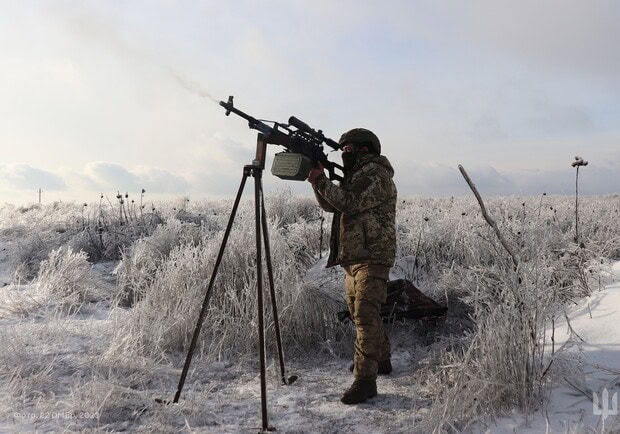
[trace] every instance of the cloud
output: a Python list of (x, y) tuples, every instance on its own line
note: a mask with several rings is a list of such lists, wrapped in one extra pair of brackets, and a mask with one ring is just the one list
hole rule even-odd
[[(471, 179), (482, 196), (533, 195), (547, 194), (572, 195), (575, 191), (575, 171), (567, 164), (565, 169), (499, 170), (489, 166), (479, 166), (465, 167)], [(457, 168), (438, 164), (409, 164), (395, 164), (395, 180), (400, 196), (416, 195), (427, 196), (448, 196), (473, 194)], [(579, 191), (583, 194), (611, 194), (620, 192), (620, 172), (614, 167), (591, 163), (579, 171)]]
[(467, 4), (460, 12), (462, 16), (460, 29), (465, 38), (478, 44), (496, 50), (525, 62), (542, 66), (563, 69), (568, 67), (573, 70), (607, 76), (617, 79), (620, 69), (620, 52), (617, 48), (617, 42), (620, 38), (620, 27), (616, 24), (620, 13), (620, 6), (617, 2), (610, 0), (593, 3), (576, 0), (551, 0), (544, 2), (532, 0), (522, 0), (514, 3), (498, 2), (491, 0), (478, 0)]
[(0, 184), (3, 184), (5, 188), (9, 189), (26, 190), (35, 190), (40, 188), (49, 191), (57, 191), (66, 190), (67, 186), (61, 177), (51, 172), (30, 166), (26, 164), (12, 163), (7, 164), (0, 164)]
[(109, 191), (138, 191), (144, 188), (151, 193), (160, 194), (175, 194), (187, 192), (189, 185), (185, 178), (162, 169), (140, 166), (132, 170), (130, 170), (116, 163), (104, 162), (93, 162), (87, 164), (84, 169), (82, 176), (82, 180), (87, 184), (84, 186), (90, 190)]
[[(228, 119), (216, 102), (231, 93), (238, 97), (239, 108), (252, 115), (283, 121), (294, 114), (333, 138), (353, 126), (364, 126), (377, 132), (397, 166), (397, 184), (402, 194), (471, 194), (456, 167), (457, 162), (465, 165), (484, 195), (561, 190), (571, 193), (573, 171), (549, 170), (561, 156), (569, 162), (576, 151), (593, 162), (604, 160), (599, 149), (605, 144), (605, 155), (617, 152), (617, 86), (607, 80), (575, 72), (605, 74), (618, 73), (620, 26), (616, 26), (620, 6), (606, 0), (592, 4), (574, 0), (524, 1), (509, 5), (487, 0), (472, 0), (465, 5), (443, 2), (389, 0), (383, 3), (317, 0), (231, 3), (202, 0), (179, 7), (177, 2), (158, 2), (148, 9), (131, 3), (112, 10), (105, 2), (85, 2), (75, 6), (62, 2), (32, 11), (22, 5), (3, 34), (19, 35), (8, 49), (3, 90), (7, 95), (0, 107), (7, 125), (0, 134), (0, 142), (16, 144), (5, 149), (4, 161), (24, 161), (53, 168), (63, 165), (71, 168), (54, 176), (69, 185), (66, 194), (147, 189), (151, 192), (234, 195), (244, 166), (253, 159), (256, 132), (248, 130), (246, 121), (232, 114)], [(584, 170), (584, 190), (593, 184), (609, 188), (594, 170)], [(283, 182), (270, 175), (269, 164), (264, 176), (266, 192)], [(309, 192), (307, 183), (292, 183), (293, 188)], [(45, 47), (26, 43), (33, 38), (46, 41)], [(274, 27), (259, 24), (275, 19), (280, 23)], [(96, 160), (118, 161), (114, 163), (85, 163)], [(513, 171), (525, 167), (544, 170)], [(597, 138), (604, 133), (611, 137), (602, 141)]]
[[(566, 169), (540, 170), (523, 170), (506, 172), (506, 176), (513, 181), (516, 188), (513, 192), (504, 192), (503, 195), (510, 194), (537, 195), (544, 193), (566, 195), (574, 195), (576, 171), (567, 165)], [(602, 165), (591, 162), (588, 166), (580, 169), (579, 174), (579, 190), (580, 194), (596, 195), (620, 193), (620, 173), (616, 168)]]
[[(16, 198), (20, 198), (20, 191), (35, 191), (39, 188), (48, 192), (56, 191), (55, 197), (59, 199), (86, 200), (96, 193), (137, 192), (144, 188), (151, 195), (169, 198), (183, 194), (189, 194), (199, 196), (232, 197), (237, 191), (242, 175), (242, 165), (231, 170), (216, 165), (206, 166), (204, 170), (187, 173), (182, 176), (161, 169), (150, 167), (139, 167), (128, 169), (119, 164), (107, 162), (90, 162), (80, 173), (66, 173), (66, 181), (59, 175), (23, 164), (0, 164), (0, 190), (7, 197), (12, 194)], [(491, 196), (556, 194), (573, 196), (575, 189), (575, 171), (567, 163), (564, 169), (499, 170), (491, 166), (466, 166), (467, 172), (483, 197)], [(428, 197), (471, 195), (471, 191), (456, 166), (435, 163), (427, 164), (395, 161), (395, 181), (401, 197), (416, 195)], [(615, 166), (591, 162), (588, 166), (580, 169), (579, 190), (581, 194), (611, 194), (620, 192), (620, 173)], [(296, 194), (311, 195), (311, 187), (305, 182), (293, 182), (280, 180), (269, 173), (271, 163), (268, 159), (264, 177), (264, 190), (266, 194), (280, 190), (289, 190)], [(247, 180), (245, 191), (245, 197), (251, 197), (254, 191), (252, 178)]]
[[(579, 174), (579, 192), (585, 194), (591, 194), (595, 195), (606, 194), (620, 193), (620, 172), (617, 167), (604, 166), (591, 161), (588, 166), (580, 169)], [(571, 170), (571, 185), (570, 192), (574, 193), (575, 170)]]
[[(438, 163), (424, 164), (408, 163), (410, 164), (396, 164), (395, 171), (395, 181), (398, 189), (403, 195), (446, 196), (467, 194), (470, 190), (456, 165), (452, 167)], [(512, 194), (516, 188), (514, 180), (490, 166), (480, 167), (465, 168), (481, 194), (495, 195)]]
[(64, 29), (74, 33), (80, 41), (86, 43), (91, 50), (95, 47), (104, 52), (112, 53), (124, 61), (130, 62), (141, 61), (146, 57), (143, 46), (123, 33), (122, 23), (112, 21), (113, 13), (100, 5), (83, 3), (67, 5), (60, 3), (47, 5), (47, 11), (52, 13), (57, 18), (61, 19)]
[(303, 10), (303, 14), (313, 17), (326, 35), (333, 36), (341, 28), (365, 29), (370, 26), (381, 29), (383, 38), (396, 33), (399, 39), (408, 38), (413, 44), (423, 42), (437, 47), (438, 52), (445, 53), (451, 50), (474, 52), (480, 48), (529, 64), (549, 68), (593, 73), (617, 79), (620, 73), (620, 52), (617, 48), (617, 42), (620, 38), (620, 28), (617, 24), (620, 13), (620, 4), (613, 0), (604, 0), (593, 2), (578, 0), (521, 0), (517, 2), (499, 2), (495, 0), (472, 0), (465, 2), (390, 1), (378, 3), (366, 2), (345, 2), (315, 1), (311, 3), (297, 2), (292, 4)]
[(590, 115), (586, 109), (575, 105), (561, 107), (547, 107), (547, 111), (539, 108), (538, 112), (526, 119), (531, 129), (542, 134), (556, 134), (561, 131), (563, 134), (578, 133), (582, 133), (591, 131), (594, 124)]

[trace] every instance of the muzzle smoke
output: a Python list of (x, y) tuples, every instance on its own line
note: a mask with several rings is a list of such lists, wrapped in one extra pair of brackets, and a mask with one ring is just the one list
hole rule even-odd
[(198, 82), (187, 79), (183, 77), (175, 71), (168, 67), (169, 72), (174, 79), (186, 90), (192, 93), (201, 97), (206, 98), (219, 105), (219, 100), (207, 92), (203, 90)]

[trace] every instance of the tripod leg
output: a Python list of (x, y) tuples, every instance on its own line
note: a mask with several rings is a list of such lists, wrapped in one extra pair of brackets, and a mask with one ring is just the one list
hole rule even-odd
[(248, 176), (248, 172), (244, 168), (244, 173), (240, 185), (231, 213), (213, 270), (195, 329), (182, 372), (178, 386), (173, 402), (177, 404), (187, 375), (202, 326), (211, 296), (214, 283), (223, 255), (239, 204)]
[(268, 228), (267, 217), (264, 202), (264, 196), (262, 187), (262, 183), (260, 189), (262, 212), (262, 222), (263, 236), (265, 247), (265, 251), (271, 298), (277, 347), (279, 359), (281, 375), (281, 379), (284, 385), (291, 385), (297, 378), (297, 376), (292, 376), (287, 379), (285, 371), (284, 355), (279, 324), (279, 320), (275, 290), (271, 257)]
[(261, 388), (261, 403), (263, 430), (268, 430), (268, 420), (266, 396), (266, 373), (265, 350), (264, 325), (263, 298), (262, 254), (261, 239), (261, 173), (258, 169), (254, 171), (255, 183), (255, 213), (256, 235), (256, 255), (257, 277), (257, 294), (258, 316), (259, 347)]

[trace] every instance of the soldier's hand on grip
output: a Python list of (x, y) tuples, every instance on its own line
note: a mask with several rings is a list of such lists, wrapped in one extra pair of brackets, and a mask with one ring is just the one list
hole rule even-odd
[(311, 168), (307, 179), (313, 185), (315, 181), (320, 175), (324, 175), (324, 168), (323, 164), (319, 161), (316, 165)]

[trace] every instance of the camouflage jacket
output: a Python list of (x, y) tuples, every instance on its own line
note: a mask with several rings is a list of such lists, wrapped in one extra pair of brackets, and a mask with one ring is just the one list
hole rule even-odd
[(372, 154), (363, 154), (351, 171), (338, 186), (334, 184), (324, 175), (318, 177), (312, 185), (319, 205), (325, 210), (334, 213), (330, 243), (330, 254), (326, 266), (330, 267), (338, 264), (343, 266), (360, 263), (382, 264), (390, 267), (394, 264), (396, 246), (395, 227), (395, 212), (397, 193), (393, 178), (394, 170), (386, 157)]

